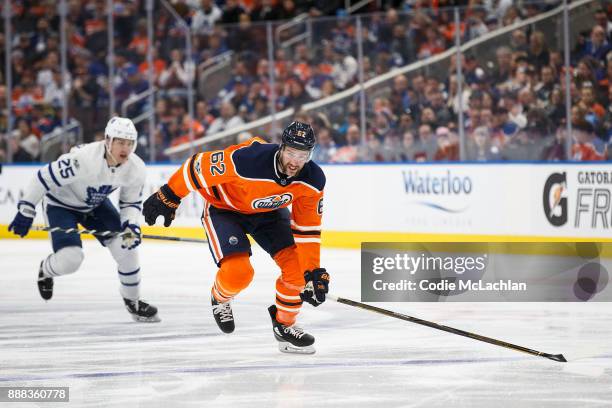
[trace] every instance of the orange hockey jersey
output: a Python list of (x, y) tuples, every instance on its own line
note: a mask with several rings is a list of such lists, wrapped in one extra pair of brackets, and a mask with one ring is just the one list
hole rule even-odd
[(291, 228), (298, 249), (302, 270), (320, 268), (320, 240), (323, 205), (324, 173), (316, 163), (309, 161), (296, 177), (287, 178), (277, 172), (276, 160), (279, 153), (278, 145), (267, 143), (257, 137), (241, 144), (230, 146), (223, 150), (198, 153), (186, 160), (180, 168), (171, 177), (168, 184), (175, 194), (182, 198), (197, 190), (207, 203), (217, 208), (248, 214), (271, 211), (291, 206)]

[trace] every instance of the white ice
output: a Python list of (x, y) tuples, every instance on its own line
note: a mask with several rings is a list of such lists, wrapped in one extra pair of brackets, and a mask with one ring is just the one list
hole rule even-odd
[[(143, 298), (160, 308), (161, 324), (132, 323), (119, 297), (117, 273), (110, 255), (94, 241), (84, 242), (85, 262), (76, 274), (56, 279), (53, 299), (46, 303), (38, 296), (35, 280), (39, 262), (51, 250), (48, 241), (0, 240), (0, 386), (70, 386), (70, 403), (7, 404), (0, 406), (149, 407), (472, 407), (612, 407), (612, 304), (604, 303), (385, 303), (378, 306), (550, 353), (562, 353), (571, 361), (565, 364), (517, 352), (328, 301), (318, 309), (305, 305), (300, 318), (300, 325), (316, 337), (317, 354), (309, 356), (280, 354), (272, 334), (267, 308), (274, 300), (274, 281), (279, 270), (264, 252), (255, 247), (252, 259), (256, 272), (254, 283), (233, 302), (237, 328), (232, 335), (223, 335), (216, 327), (210, 310), (209, 293), (216, 269), (205, 245), (148, 241), (141, 246)], [(339, 296), (359, 300), (360, 278), (359, 250), (323, 250), (322, 263), (332, 274), (332, 291)]]

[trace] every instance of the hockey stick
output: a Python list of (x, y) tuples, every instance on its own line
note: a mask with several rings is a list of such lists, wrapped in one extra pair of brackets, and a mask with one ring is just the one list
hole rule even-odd
[[(102, 231), (94, 230), (88, 230), (86, 229), (80, 230), (76, 228), (71, 228), (67, 229), (56, 227), (38, 226), (34, 226), (30, 229), (38, 231), (72, 233), (76, 233), (80, 235), (85, 235), (85, 234), (97, 236), (104, 238), (109, 238), (131, 236), (131, 232)], [(208, 239), (188, 238), (156, 235), (142, 234), (142, 238), (147, 239), (171, 241), (202, 243), (208, 243)]]
[(366, 304), (348, 299), (335, 296), (327, 293), (327, 297), (339, 303), (371, 311), (376, 313), (422, 325), (447, 332), (458, 335), (514, 350), (560, 362), (568, 362), (562, 354), (551, 354), (538, 351), (521, 346), (516, 345), (499, 340), (469, 332), (410, 316), (391, 311)]

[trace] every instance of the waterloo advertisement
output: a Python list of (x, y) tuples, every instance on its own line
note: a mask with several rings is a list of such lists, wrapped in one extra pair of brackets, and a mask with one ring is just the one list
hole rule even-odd
[[(443, 164), (323, 165), (327, 180), (325, 188), (325, 211), (323, 215), (324, 231), (355, 232), (365, 233), (370, 232), (483, 235), (500, 236), (584, 238), (610, 238), (612, 234), (612, 164), (567, 163), (561, 164)], [(27, 184), (35, 176), (39, 166), (5, 166), (0, 174), (0, 225), (8, 225), (15, 214), (16, 206)], [(181, 204), (174, 226), (201, 228), (202, 199), (193, 193)], [(143, 194), (147, 196), (162, 185), (177, 167), (173, 165), (148, 166), (147, 180)], [(289, 198), (277, 196), (253, 204), (272, 207)], [(43, 221), (40, 216), (35, 222), (42, 225)]]

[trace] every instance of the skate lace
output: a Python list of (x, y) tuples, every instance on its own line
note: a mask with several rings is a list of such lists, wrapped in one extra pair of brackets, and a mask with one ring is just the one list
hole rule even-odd
[(215, 314), (219, 314), (221, 322), (225, 322), (232, 321), (233, 319), (231, 306), (230, 302), (225, 302), (227, 303), (220, 303), (214, 306), (213, 309), (214, 307), (213, 313)]
[(292, 326), (286, 326), (284, 329), (285, 333), (287, 333), (294, 337), (299, 339), (305, 335), (304, 331), (300, 327)]

